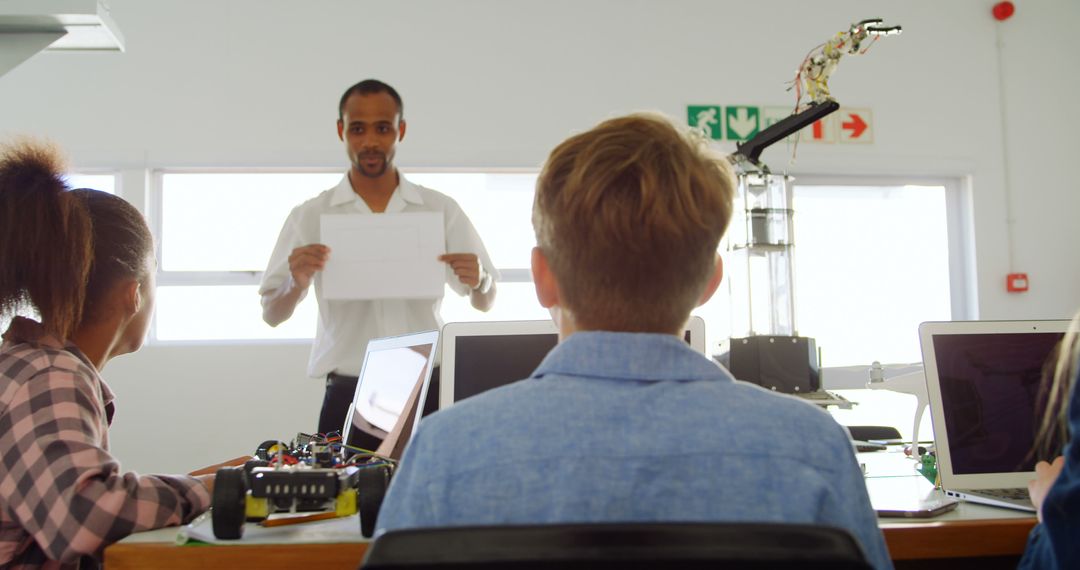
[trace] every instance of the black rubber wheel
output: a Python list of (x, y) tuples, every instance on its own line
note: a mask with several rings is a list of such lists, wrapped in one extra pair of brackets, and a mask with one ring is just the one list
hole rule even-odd
[(361, 535), (366, 538), (370, 538), (374, 533), (376, 525), (378, 514), (389, 484), (392, 470), (386, 465), (363, 468), (358, 472), (357, 491), (357, 506), (359, 513)]
[(269, 462), (264, 459), (252, 459), (245, 462), (243, 466), (244, 471), (247, 476), (249, 476), (254, 468), (261, 467), (265, 467), (269, 466)]
[(244, 468), (238, 467), (227, 467), (218, 470), (215, 476), (211, 511), (213, 532), (216, 538), (226, 540), (242, 538), (245, 519), (245, 503), (247, 488)]
[(268, 460), (270, 455), (269, 450), (280, 443), (278, 440), (268, 440), (259, 444), (254, 455), (257, 459)]

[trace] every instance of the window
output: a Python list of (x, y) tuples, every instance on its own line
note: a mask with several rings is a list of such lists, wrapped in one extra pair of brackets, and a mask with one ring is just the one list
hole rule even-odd
[(155, 313), (155, 339), (159, 341), (220, 341), (309, 339), (314, 336), (318, 309), (313, 294), (309, 294), (298, 306), (291, 318), (274, 328), (263, 322), (257, 278), (253, 277), (255, 284), (249, 285), (158, 285)]
[(875, 184), (871, 181), (842, 184), (819, 183), (796, 179), (794, 191), (796, 319), (799, 335), (816, 338), (824, 366), (868, 365), (875, 360), (885, 363), (921, 362), (917, 331), (918, 323), (929, 320), (950, 320), (953, 316), (951, 288), (964, 285), (951, 283), (950, 244), (947, 212), (948, 188), (945, 184)]
[[(954, 305), (966, 290), (965, 276), (949, 260), (960, 253), (954, 234), (957, 183), (883, 179), (847, 180), (799, 177), (795, 186), (795, 283), (798, 333), (816, 338), (826, 366), (919, 361), (916, 327), (919, 322), (965, 316)], [(154, 339), (162, 341), (198, 341), (308, 339), (314, 334), (317, 309), (311, 294), (301, 303), (293, 317), (275, 329), (263, 324), (257, 287), (281, 226), (292, 207), (341, 181), (339, 171), (285, 172), (166, 172), (158, 174), (151, 211), (161, 248), (158, 305)], [(530, 220), (536, 172), (406, 172), (411, 180), (449, 195), (461, 205), (481, 235), (501, 275), (498, 301), (488, 314), (474, 310), (467, 299), (447, 290), (442, 305), (443, 321), (541, 319), (549, 316), (536, 300), (529, 269), (531, 248), (536, 244)], [(722, 286), (713, 299), (693, 312), (705, 319), (710, 353), (731, 333), (729, 288)]]
[(106, 192), (112, 194), (116, 194), (116, 176), (113, 174), (97, 174), (75, 173), (69, 173), (64, 178), (70, 188), (88, 188)]
[(302, 300), (292, 318), (275, 328), (263, 323), (258, 285), (283, 223), (293, 207), (340, 182), (341, 172), (160, 172), (154, 189), (157, 207), (151, 215), (159, 237), (160, 261), (157, 304), (153, 337), (157, 341), (199, 341), (308, 339), (314, 335), (317, 310), (313, 294)]
[[(282, 225), (292, 207), (340, 182), (341, 172), (162, 172), (157, 178), (152, 219), (160, 237), (160, 266), (154, 339), (160, 341), (202, 341), (308, 339), (314, 335), (318, 308), (311, 293), (288, 321), (273, 329), (262, 321), (257, 287)], [(530, 223), (535, 172), (468, 173), (405, 172), (412, 182), (435, 189), (456, 199), (471, 219), (501, 274), (498, 303), (486, 314), (472, 308), (467, 297), (461, 297), (447, 288), (442, 307), (444, 321), (540, 319), (549, 317), (534, 297), (529, 268), (531, 249), (535, 242)], [(258, 216), (236, 214), (257, 211)]]
[(472, 308), (468, 297), (461, 297), (447, 288), (440, 311), (445, 322), (463, 321), (528, 320), (549, 318), (549, 314), (536, 299), (531, 278), (531, 251), (536, 243), (531, 221), (532, 204), (537, 174), (533, 172), (501, 173), (407, 173), (409, 179), (416, 183), (439, 191), (450, 196), (462, 207), (483, 239), (489, 254), (501, 273), (496, 302), (490, 311), (483, 313)]
[[(967, 312), (970, 276), (963, 271), (966, 245), (959, 238), (967, 213), (962, 211), (959, 184), (955, 181), (851, 180), (840, 181), (798, 177), (794, 189), (796, 319), (799, 334), (815, 338), (822, 355), (823, 367), (868, 365), (875, 360), (885, 363), (913, 363), (922, 361), (917, 330), (920, 321), (975, 317)], [(849, 410), (836, 410), (831, 413), (842, 425), (889, 425), (897, 427), (905, 440), (911, 437), (916, 405), (914, 396), (882, 390), (837, 390), (857, 405)], [(924, 414), (919, 432), (923, 441), (931, 438), (930, 414)]]
[(259, 272), (264, 270), (283, 223), (293, 207), (338, 183), (342, 173), (164, 173), (161, 177), (161, 260), (163, 272)]

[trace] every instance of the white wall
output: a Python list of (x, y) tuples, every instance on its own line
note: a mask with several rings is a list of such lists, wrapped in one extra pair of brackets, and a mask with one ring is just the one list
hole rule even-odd
[[(1000, 25), (990, 17), (991, 0), (891, 3), (850, 0), (825, 3), (790, 1), (553, 0), (542, 2), (483, 0), (389, 2), (249, 0), (109, 0), (128, 45), (124, 54), (40, 54), (0, 78), (0, 137), (22, 132), (49, 136), (68, 150), (77, 168), (126, 168), (124, 193), (142, 204), (140, 169), (185, 166), (344, 166), (345, 161), (334, 132), (337, 100), (344, 88), (363, 77), (381, 77), (403, 92), (410, 129), (397, 160), (408, 167), (518, 167), (539, 165), (555, 143), (607, 117), (639, 109), (659, 110), (681, 118), (691, 103), (790, 105), (786, 83), (807, 51), (856, 20), (874, 16), (904, 26), (904, 35), (880, 41), (866, 56), (843, 59), (829, 86), (842, 105), (872, 108), (876, 141), (871, 146), (802, 146), (792, 173), (942, 175), (969, 179), (979, 318), (1065, 318), (1080, 306), (1080, 265), (1071, 247), (1080, 237), (1072, 218), (1080, 211), (1080, 190), (1070, 167), (1076, 152), (1080, 110), (1069, 97), (1080, 90), (1080, 60), (1070, 27), (1080, 20), (1080, 3), (1070, 0), (1019, 3), (1017, 15)], [(264, 438), (286, 436), (314, 425), (321, 389), (318, 381), (304, 378), (305, 346), (150, 347), (110, 364), (105, 374), (120, 396), (113, 448), (129, 467), (141, 470), (180, 470), (246, 451)], [(1032, 291), (1007, 295), (1003, 283), (1009, 271), (1027, 271)], [(764, 156), (776, 171), (787, 163), (786, 150), (779, 144)], [(999, 69), (997, 53), (999, 33), (1004, 55)]]

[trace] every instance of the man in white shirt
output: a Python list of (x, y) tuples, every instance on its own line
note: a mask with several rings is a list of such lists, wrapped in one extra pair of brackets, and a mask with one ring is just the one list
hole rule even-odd
[[(307, 372), (313, 377), (326, 377), (326, 391), (318, 425), (319, 433), (341, 430), (352, 399), (366, 344), (370, 339), (440, 328), (440, 299), (327, 300), (322, 293), (321, 271), (333, 253), (319, 242), (321, 214), (370, 214), (408, 212), (441, 212), (444, 216), (447, 254), (438, 258), (447, 264), (447, 284), (460, 295), (469, 295), (472, 306), (486, 312), (495, 301), (497, 273), (476, 230), (456, 202), (445, 195), (409, 182), (393, 165), (396, 144), (404, 138), (406, 130), (401, 97), (392, 86), (370, 78), (349, 88), (341, 97), (337, 130), (352, 166), (337, 186), (294, 208), (283, 226), (260, 287), (264, 320), (273, 327), (288, 319), (313, 282), (319, 309), (319, 321)], [(437, 395), (429, 395), (428, 403), (437, 402)]]

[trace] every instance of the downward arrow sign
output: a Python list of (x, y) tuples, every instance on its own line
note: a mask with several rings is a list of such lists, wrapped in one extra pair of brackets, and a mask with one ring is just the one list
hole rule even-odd
[(758, 128), (756, 117), (750, 116), (747, 108), (738, 108), (735, 115), (729, 117), (728, 125), (730, 130), (734, 132), (740, 139), (745, 140)]
[(849, 130), (851, 131), (850, 138), (854, 139), (859, 137), (866, 129), (867, 125), (858, 114), (849, 113), (850, 121), (841, 123), (842, 129)]

